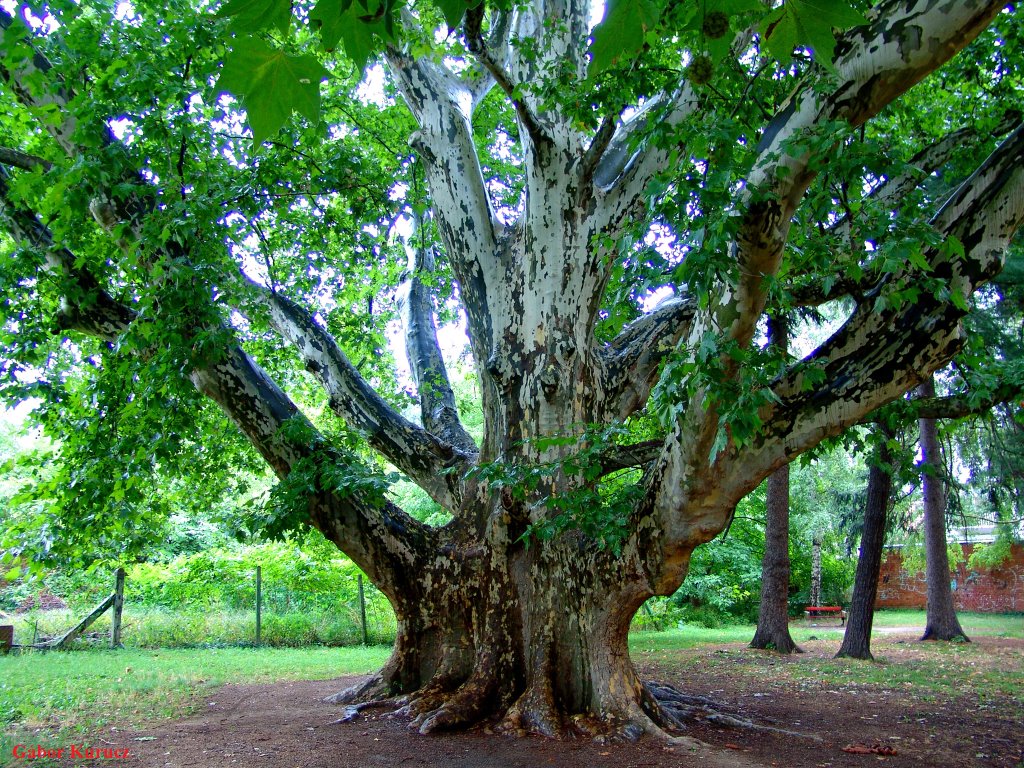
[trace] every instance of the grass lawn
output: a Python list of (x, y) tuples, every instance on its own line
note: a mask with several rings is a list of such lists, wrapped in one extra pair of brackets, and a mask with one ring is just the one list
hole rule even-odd
[[(819, 653), (788, 657), (783, 664), (777, 655), (746, 648), (756, 627), (745, 625), (708, 629), (693, 626), (669, 631), (634, 633), (630, 643), (632, 655), (638, 665), (653, 664), (661, 667), (684, 668), (691, 665), (721, 667), (723, 673), (777, 679), (826, 681), (838, 687), (859, 686), (913, 689), (920, 697), (953, 696), (970, 690), (981, 699), (993, 696), (1011, 696), (1024, 707), (1024, 658), (1019, 649), (994, 651), (982, 642), (984, 638), (1024, 639), (1024, 615), (958, 613), (963, 630), (978, 643), (931, 643), (903, 642), (897, 645), (880, 643), (894, 628), (908, 629), (899, 636), (920, 636), (925, 625), (925, 612), (904, 610), (876, 612), (873, 628), (875, 662), (831, 658), (842, 642), (843, 627), (835, 620), (827, 619), (814, 627), (803, 621), (793, 621), (790, 632), (797, 644), (817, 648)], [(714, 654), (693, 652), (703, 646), (733, 646)], [(830, 649), (824, 655), (819, 652), (824, 644)]]
[[(711, 629), (696, 625), (687, 625), (681, 628), (659, 632), (649, 631), (632, 633), (630, 646), (635, 651), (687, 649), (706, 644), (748, 643), (754, 635), (754, 625), (730, 625)], [(959, 612), (958, 617), (968, 637), (985, 637), (1024, 638), (1024, 614), (986, 614)], [(841, 641), (845, 627), (836, 619), (829, 617), (815, 620), (814, 626), (805, 620), (795, 620), (790, 624), (791, 635), (798, 644), (812, 639)], [(873, 635), (878, 636), (893, 628), (919, 628), (923, 635), (926, 615), (924, 611), (910, 610), (889, 610), (876, 612), (873, 621)]]
[(94, 650), (22, 654), (0, 658), (0, 766), (11, 756), (14, 743), (32, 743), (36, 729), (46, 729), (49, 743), (54, 741), (54, 731), (69, 739), (116, 725), (136, 724), (183, 715), (194, 705), (197, 693), (230, 682), (263, 683), (295, 679), (321, 679), (372, 672), (383, 664), (391, 650), (387, 646), (338, 648), (274, 649), (236, 648), (145, 650)]

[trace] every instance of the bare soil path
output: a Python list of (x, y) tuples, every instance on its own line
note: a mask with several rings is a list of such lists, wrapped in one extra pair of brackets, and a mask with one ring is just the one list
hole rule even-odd
[[(197, 702), (198, 714), (141, 731), (112, 731), (108, 743), (130, 748), (133, 757), (116, 763), (150, 768), (266, 766), (270, 768), (353, 768), (430, 766), (440, 768), (685, 768), (689, 766), (778, 768), (877, 766), (904, 768), (921, 766), (1019, 768), (1024, 765), (1024, 691), (978, 696), (964, 676), (998, 674), (1000, 669), (1024, 667), (1024, 640), (981, 638), (976, 642), (986, 653), (972, 655), (967, 667), (950, 662), (950, 687), (940, 694), (907, 680), (875, 684), (837, 684), (808, 676), (808, 661), (827, 663), (837, 644), (815, 640), (805, 644), (805, 655), (786, 657), (750, 650), (739, 644), (642, 655), (636, 660), (645, 678), (667, 682), (691, 694), (711, 697), (730, 712), (760, 723), (817, 735), (815, 739), (695, 723), (686, 734), (706, 747), (668, 746), (647, 738), (635, 744), (600, 744), (585, 740), (514, 739), (485, 732), (423, 737), (410, 730), (404, 720), (387, 718), (382, 711), (368, 710), (354, 723), (338, 723), (342, 709), (322, 703), (322, 698), (352, 683), (353, 679), (224, 686)], [(890, 634), (874, 644), (881, 668), (898, 661), (903, 672), (927, 652), (908, 635)]]

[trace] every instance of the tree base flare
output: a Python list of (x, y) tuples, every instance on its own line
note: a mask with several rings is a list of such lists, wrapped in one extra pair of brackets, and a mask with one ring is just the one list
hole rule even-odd
[(493, 695), (493, 687), (470, 680), (447, 693), (436, 686), (428, 685), (419, 692), (399, 697), (372, 698), (359, 702), (354, 700), (359, 694), (379, 691), (382, 681), (376, 676), (324, 699), (326, 703), (346, 705), (345, 713), (333, 723), (345, 723), (357, 721), (364, 709), (398, 707), (385, 716), (409, 719), (410, 726), (425, 735), (443, 731), (481, 727), (511, 736), (541, 735), (550, 738), (591, 738), (600, 742), (635, 742), (646, 733), (673, 745), (710, 750), (714, 749), (694, 739), (677, 735), (693, 722), (822, 741), (822, 737), (753, 721), (738, 711), (707, 697), (685, 694), (669, 684), (653, 682), (645, 684), (646, 691), (656, 708), (649, 717), (638, 708), (636, 718), (602, 717), (590, 714), (565, 715), (559, 712), (553, 701), (528, 690), (502, 713), (500, 704)]

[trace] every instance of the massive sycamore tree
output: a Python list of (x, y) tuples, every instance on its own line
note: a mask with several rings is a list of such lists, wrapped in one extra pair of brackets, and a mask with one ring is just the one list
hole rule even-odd
[[(693, 549), (725, 529), (737, 501), (777, 468), (917, 385), (957, 351), (972, 292), (997, 272), (1024, 214), (1024, 145), (1015, 52), (1020, 18), (1003, 2), (882, 1), (844, 33), (800, 39), (815, 6), (789, 1), (766, 19), (760, 3), (612, 3), (618, 29), (590, 32), (590, 4), (573, 0), (531, 0), (463, 8), (325, 3), (254, 23), (236, 1), (215, 17), (180, 3), (109, 8), (72, 5), (0, 14), (5, 137), (0, 193), (5, 230), (6, 386), (41, 397), (44, 421), (65, 421), (67, 446), (89, 433), (109, 441), (66, 493), (69, 509), (96, 487), (83, 526), (105, 515), (132, 527), (122, 502), (145, 491), (130, 472), (111, 475), (111, 462), (163, 464), (203, 443), (186, 425), (211, 417), (182, 383), (217, 405), (281, 479), (286, 523), (311, 523), (360, 566), (395, 606), (399, 631), (391, 659), (350, 701), (407, 695), (408, 712), (424, 733), (494, 718), (509, 730), (557, 734), (569, 729), (634, 736), (673, 723), (672, 707), (640, 682), (627, 652), (627, 629), (642, 602), (680, 587)], [(437, 340), (437, 316), (457, 308), (465, 323), (484, 416), (476, 438), (463, 424)], [(341, 55), (278, 52), (274, 40), (294, 24), (293, 46), (309, 45), (315, 31), (362, 63), (378, 43), (386, 72), (380, 110), (343, 92), (355, 82)], [(765, 316), (825, 305), (835, 331), (809, 355), (782, 356), (764, 343)], [(388, 377), (380, 323), (401, 313), (419, 416), (409, 416)], [(420, 522), (394, 503), (364, 446), (425, 492), (451, 519), (442, 526)], [(419, 222), (406, 265), (381, 236), (405, 207)], [(164, 449), (122, 451), (124, 434), (143, 429)], [(238, 109), (216, 91), (240, 95), (262, 151), (245, 138)], [(667, 297), (645, 312), (643, 298), (656, 288)], [(319, 99), (324, 61), (336, 69)], [(317, 401), (299, 365), (323, 388)], [(293, 107), (311, 122), (285, 121)]]

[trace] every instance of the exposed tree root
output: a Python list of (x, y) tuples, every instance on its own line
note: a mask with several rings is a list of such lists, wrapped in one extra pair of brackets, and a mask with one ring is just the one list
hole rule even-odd
[(459, 686), (459, 682), (454, 676), (444, 672), (439, 672), (428, 683), (411, 695), (407, 706), (398, 712), (393, 713), (397, 716), (407, 714), (415, 722), (440, 708), (450, 697), (453, 691)]
[[(347, 705), (344, 713), (342, 717), (332, 722), (332, 724), (347, 723), (358, 719), (362, 711), (366, 709), (399, 706), (405, 705), (408, 700), (408, 696), (401, 696), (403, 697), (378, 699)], [(324, 700), (329, 702), (332, 697)]]
[(563, 720), (555, 705), (554, 696), (549, 679), (544, 675), (542, 683), (534, 683), (526, 689), (507, 711), (496, 730), (500, 732), (518, 736), (533, 734), (554, 738), (561, 736), (564, 732)]
[[(587, 714), (566, 715), (560, 711), (550, 686), (531, 685), (511, 704), (499, 696), (499, 682), (496, 675), (479, 670), (459, 685), (447, 674), (439, 674), (420, 690), (405, 696), (371, 696), (387, 687), (378, 675), (324, 700), (347, 705), (344, 714), (335, 723), (356, 721), (364, 709), (398, 706), (386, 716), (408, 718), (411, 726), (423, 734), (470, 727), (490, 721), (496, 713), (505, 712), (495, 726), (496, 732), (519, 736), (534, 734), (554, 738), (580, 736), (602, 742), (634, 742), (646, 733), (673, 745), (713, 752), (713, 748), (694, 739), (677, 735), (694, 722), (821, 741), (822, 737), (754, 721), (710, 698), (686, 694), (665, 683), (647, 683), (646, 690), (656, 708), (647, 705), (647, 713), (639, 705), (626, 717), (602, 716)], [(360, 703), (354, 699), (366, 694), (372, 694)]]
[(492, 714), (496, 705), (495, 696), (497, 689), (497, 680), (489, 665), (484, 665), (484, 669), (477, 669), (474, 674), (451, 693), (439, 697), (434, 695), (427, 701), (417, 695), (411, 702), (410, 711), (415, 714), (410, 726), (418, 729), (422, 735), (476, 724), (484, 720)]
[(713, 724), (809, 739), (822, 742), (820, 735), (799, 732), (753, 722), (736, 712), (730, 713), (723, 711), (721, 704), (709, 698), (684, 694), (672, 686), (661, 683), (647, 683), (648, 690), (658, 703), (664, 716), (669, 724), (681, 730), (685, 728), (686, 722), (695, 720)]
[[(359, 683), (332, 695), (325, 697), (324, 702), (331, 704), (346, 705), (355, 704), (362, 699), (374, 700), (387, 698), (387, 685), (382, 675), (377, 674)], [(364, 703), (357, 705), (364, 708), (369, 705)]]

